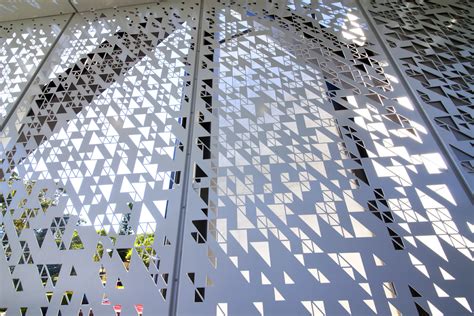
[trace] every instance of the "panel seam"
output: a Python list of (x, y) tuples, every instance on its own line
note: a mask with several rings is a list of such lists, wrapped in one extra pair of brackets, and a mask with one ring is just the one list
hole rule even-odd
[(173, 264), (172, 281), (170, 290), (169, 315), (177, 315), (179, 287), (182, 253), (184, 246), (184, 233), (187, 205), (189, 185), (192, 180), (192, 177), (190, 173), (191, 167), (192, 146), (194, 142), (193, 137), (195, 109), (198, 95), (198, 78), (200, 55), (202, 21), (203, 17), (204, 4), (204, 0), (200, 0), (200, 8), (198, 17), (198, 21), (196, 41), (192, 87), (189, 117), (188, 124), (188, 130), (185, 161), (182, 178), (183, 180), (183, 186), (179, 210), (178, 225), (175, 252)]
[(72, 0), (68, 0), (68, 2), (72, 8), (73, 8), (76, 13), (78, 13), (79, 12), (72, 2)]

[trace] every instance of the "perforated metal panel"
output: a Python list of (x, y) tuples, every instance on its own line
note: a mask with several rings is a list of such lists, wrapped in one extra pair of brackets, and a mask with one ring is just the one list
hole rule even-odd
[(0, 126), (4, 124), (5, 117), (10, 111), (18, 98), (22, 93), (48, 51), (56, 38), (68, 20), (69, 16), (60, 16), (52, 18), (44, 18), (33, 20), (26, 20), (0, 23), (0, 59), (1, 63), (0, 74)]
[[(3, 249), (13, 248), (2, 265), (2, 276), (21, 280), (22, 292), (10, 282), (2, 282), (2, 297), (12, 314), (27, 306), (32, 315), (39, 313), (41, 307), (48, 307), (48, 314), (76, 314), (80, 309), (87, 315), (92, 308), (94, 315), (113, 313), (112, 307), (120, 304), (123, 314), (130, 314), (143, 305), (149, 310), (167, 311), (170, 274), (173, 267), (182, 182), (189, 111), (193, 53), (196, 17), (191, 6), (150, 5), (75, 15), (37, 77), (5, 128), (4, 137), (8, 139), (3, 148), (3, 170), (9, 181), (2, 183), (4, 197), (16, 189), (11, 201), (6, 202), (3, 212)], [(22, 255), (21, 242), (32, 252), (28, 262), (19, 261)], [(53, 206), (42, 211), (38, 205), (54, 198)], [(34, 190), (29, 194), (25, 183), (39, 190), (48, 190), (44, 197)]]
[[(9, 315), (265, 315), (400, 315), (471, 315), (474, 302), (473, 243), (473, 208), (468, 159), (459, 159), (451, 148), (463, 148), (465, 155), (473, 148), (470, 129), (472, 44), (460, 43), (456, 36), (472, 37), (471, 29), (457, 29), (472, 20), (471, 4), (459, 1), (449, 5), (433, 2), (420, 3), (336, 1), (265, 1), (257, 2), (204, 0), (199, 2), (174, 2), (127, 7), (72, 15), (35, 76), (25, 77), (17, 95), (10, 95), (9, 113), (1, 133), (0, 196), (2, 254), (0, 258), (0, 310)], [(465, 137), (454, 142), (438, 129), (454, 129), (429, 106), (442, 104)], [(419, 40), (439, 35), (432, 25), (437, 25), (448, 43), (421, 51)], [(421, 27), (408, 25), (420, 14)], [(27, 48), (27, 37), (18, 40), (16, 45)], [(424, 65), (435, 56), (441, 61)], [(4, 54), (11, 59), (14, 46)], [(40, 28), (28, 33), (35, 38)]]
[(393, 1), (370, 1), (364, 5), (384, 39), (387, 48), (393, 56), (414, 93), (422, 111), (426, 114), (435, 132), (441, 139), (443, 144), (472, 192), (474, 192), (473, 107), (473, 82), (472, 78), (473, 30), (474, 7), (471, 1), (428, 1), (416, 5)]

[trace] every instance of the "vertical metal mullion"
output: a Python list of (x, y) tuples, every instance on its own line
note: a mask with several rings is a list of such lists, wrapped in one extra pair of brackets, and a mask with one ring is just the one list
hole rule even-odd
[(192, 169), (191, 166), (192, 146), (194, 142), (193, 137), (194, 124), (196, 101), (198, 97), (198, 76), (199, 70), (200, 52), (202, 29), (202, 25), (204, 5), (204, 0), (200, 0), (199, 4), (200, 8), (198, 18), (197, 35), (196, 39), (194, 65), (191, 98), (188, 125), (188, 136), (185, 151), (186, 152), (182, 180), (183, 178), (183, 186), (179, 210), (179, 212), (175, 252), (173, 265), (172, 280), (170, 291), (169, 311), (169, 315), (176, 315), (177, 313), (180, 275), (182, 256), (184, 245), (183, 241), (187, 206), (188, 193), (192, 177), (190, 173)]

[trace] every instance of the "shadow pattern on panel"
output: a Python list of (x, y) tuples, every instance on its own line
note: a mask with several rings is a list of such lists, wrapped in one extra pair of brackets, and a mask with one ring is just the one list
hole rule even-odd
[(372, 16), (379, 27), (392, 53), (400, 64), (403, 70), (417, 94), (421, 103), (429, 118), (432, 125), (439, 130), (443, 142), (456, 159), (461, 168), (463, 175), (474, 191), (474, 82), (473, 78), (474, 72), (473, 62), (474, 46), (474, 5), (472, 1), (426, 1), (422, 2), (414, 1), (382, 1), (374, 0), (367, 4), (367, 10)]

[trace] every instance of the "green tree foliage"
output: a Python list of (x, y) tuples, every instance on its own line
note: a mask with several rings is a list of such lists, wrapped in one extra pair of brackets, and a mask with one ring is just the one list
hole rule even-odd
[[(39, 190), (38, 199), (39, 203), (44, 213), (52, 206), (56, 206), (58, 202), (60, 196), (65, 192), (64, 189), (58, 189), (53, 198), (48, 198), (46, 194), (48, 190), (46, 188)], [(13, 172), (8, 180), (0, 180), (0, 182), (6, 182), (11, 189), (17, 181), (23, 181), (27, 196), (30, 196), (37, 181), (28, 180), (24, 181), (19, 177), (17, 173)], [(36, 216), (36, 212), (30, 212), (26, 209), (27, 212), (23, 212), (21, 217), (12, 221), (15, 227), (17, 232), (20, 233), (24, 228), (28, 228), (28, 220)], [(9, 207), (12, 209), (11, 203), (17, 192), (16, 188), (7, 193), (9, 194), (4, 194), (0, 193), (0, 213), (4, 215)], [(18, 205), (18, 208), (22, 208), (26, 205), (27, 199), (23, 198)], [(24, 215), (28, 213), (28, 217)]]
[[(138, 254), (142, 259), (143, 262), (148, 268), (151, 258), (152, 260), (156, 253), (152, 247), (154, 242), (154, 233), (145, 233), (143, 234), (138, 234), (136, 238), (134, 243), (134, 247)], [(132, 254), (133, 248), (128, 251), (126, 256), (126, 260), (130, 261)]]
[(84, 246), (82, 241), (78, 234), (77, 230), (74, 230), (72, 237), (72, 238), (69, 250), (73, 250), (84, 249)]

